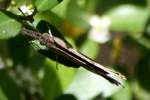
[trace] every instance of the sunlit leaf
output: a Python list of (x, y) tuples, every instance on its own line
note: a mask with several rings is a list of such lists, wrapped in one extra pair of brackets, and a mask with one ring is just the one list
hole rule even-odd
[(76, 99), (83, 100), (90, 100), (96, 96), (98, 95), (102, 95), (103, 97), (107, 97), (111, 95), (113, 93), (119, 89), (120, 88), (112, 84), (100, 76), (99, 76), (84, 69), (80, 69), (77, 74), (72, 83), (69, 87), (65, 92), (66, 93), (70, 93), (74, 95), (76, 95), (74, 96), (78, 98)]
[(129, 32), (142, 32), (144, 30), (147, 19), (148, 21), (149, 15), (149, 11), (145, 8), (140, 7), (131, 5), (123, 5), (119, 6), (110, 10), (111, 11), (106, 12), (106, 14), (105, 15), (110, 17), (111, 21), (111, 26), (110, 28), (114, 31)]
[(70, 0), (70, 2), (69, 2), (66, 16), (67, 20), (69, 20), (69, 22), (70, 22), (76, 26), (80, 27), (81, 29), (85, 29), (89, 27), (88, 23), (86, 21), (85, 17), (84, 13), (85, 15), (84, 9), (83, 9), (78, 5), (76, 1)]
[(37, 24), (40, 22), (38, 21), (44, 20), (49, 22), (56, 26), (60, 26), (62, 23), (62, 19), (56, 14), (50, 11), (44, 11), (46, 12), (38, 13), (35, 15), (35, 22), (33, 23)]
[(0, 39), (8, 39), (14, 37), (19, 34), (19, 33), (21, 29), (21, 24), (13, 19), (12, 19), (6, 15), (4, 13), (0, 12), (0, 20), (1, 24), (0, 25), (0, 31), (1, 35), (0, 33)]
[(85, 9), (84, 9), (77, 4), (77, 1), (68, 0), (64, 0), (64, 1), (52, 9), (52, 13), (53, 12), (57, 15), (63, 19), (64, 19), (64, 23), (61, 25), (60, 29), (62, 32), (63, 33), (68, 36), (76, 38), (80, 36), (85, 33), (86, 29), (90, 27), (89, 26), (86, 19), (86, 13)]
[(38, 11), (44, 11), (49, 10), (58, 4), (60, 0), (36, 0), (35, 4), (36, 4)]
[(66, 17), (67, 9), (69, 1), (70, 0), (63, 0), (62, 2), (53, 8), (52, 7), (52, 12), (53, 12), (59, 16), (59, 17), (64, 18)]
[(130, 88), (129, 84), (126, 83), (125, 88), (123, 88), (118, 91), (113, 95), (112, 94), (112, 98), (111, 96), (112, 100), (121, 100), (119, 99), (124, 100), (132, 100), (132, 95), (131, 86)]

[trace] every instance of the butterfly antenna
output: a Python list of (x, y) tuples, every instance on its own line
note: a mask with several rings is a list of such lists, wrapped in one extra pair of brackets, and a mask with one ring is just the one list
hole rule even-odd
[(18, 8), (18, 9), (25, 18), (26, 16), (22, 10), (20, 9), (22, 8)]
[(25, 22), (29, 24), (30, 24), (34, 30), (38, 31), (39, 32), (33, 24), (34, 18), (32, 17), (36, 14), (37, 10), (36, 8), (35, 8), (33, 13), (30, 15), (26, 15), (21, 8), (18, 8), (18, 9), (22, 14), (24, 16), (21, 16), (22, 19), (28, 22)]

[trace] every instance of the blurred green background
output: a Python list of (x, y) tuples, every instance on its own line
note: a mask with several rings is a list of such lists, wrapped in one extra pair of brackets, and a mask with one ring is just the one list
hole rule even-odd
[[(0, 0), (0, 71), (0, 100), (150, 100), (150, 0)], [(105, 66), (120, 72), (126, 76), (127, 80), (123, 82), (125, 88), (115, 86), (103, 78), (88, 71), (82, 68), (78, 68), (70, 67), (60, 64), (57, 65), (58, 62), (45, 57), (40, 54), (30, 45), (26, 43), (26, 39), (19, 33), (23, 25), (14, 17), (10, 16), (3, 12), (6, 10), (18, 16), (22, 15), (17, 8), (25, 6), (30, 9), (26, 12), (31, 12), (35, 6), (37, 11), (34, 17), (33, 25), (36, 26), (40, 20), (46, 20), (55, 26), (76, 49)]]

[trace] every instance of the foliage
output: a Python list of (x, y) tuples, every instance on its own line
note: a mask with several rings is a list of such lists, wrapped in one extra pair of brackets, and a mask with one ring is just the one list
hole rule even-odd
[[(150, 36), (149, 27), (150, 17), (150, 0), (112, 0), (114, 1), (106, 0), (0, 0), (0, 66), (0, 100), (68, 100), (98, 100), (102, 99), (107, 100), (133, 100), (131, 99), (140, 100), (149, 100), (150, 96), (150, 80), (149, 76), (150, 68)], [(27, 27), (44, 33), (49, 27), (45, 26), (40, 22), (43, 20), (48, 21), (53, 35), (59, 37), (64, 40), (67, 39), (67, 44), (71, 45), (87, 56), (103, 64), (119, 71), (126, 75), (127, 79), (124, 83), (124, 88), (115, 86), (101, 77), (79, 67), (75, 63), (60, 57), (52, 51), (43, 55), (39, 48), (43, 47), (36, 41), (28, 42), (32, 40), (32, 39), (21, 34), (22, 27)], [(17, 9), (24, 6), (28, 7), (28, 11), (23, 14)], [(107, 38), (105, 42), (98, 43), (96, 39)], [(96, 18), (96, 27), (91, 23), (91, 18)], [(97, 19), (105, 19), (106, 23), (101, 20), (99, 24)], [(28, 13), (33, 13), (35, 10), (35, 14), (31, 15)]]

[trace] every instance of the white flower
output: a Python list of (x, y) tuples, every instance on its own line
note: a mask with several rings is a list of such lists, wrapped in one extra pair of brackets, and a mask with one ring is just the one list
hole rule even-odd
[(109, 29), (110, 23), (110, 19), (108, 17), (104, 17), (100, 18), (101, 17), (95, 15), (91, 17), (89, 22), (92, 28), (91, 29), (89, 32), (89, 38), (95, 41), (100, 43), (104, 43), (108, 41), (110, 38)]
[(31, 10), (29, 6), (23, 5), (20, 7), (20, 9), (23, 13), (28, 15), (32, 15), (33, 11), (34, 10)]

